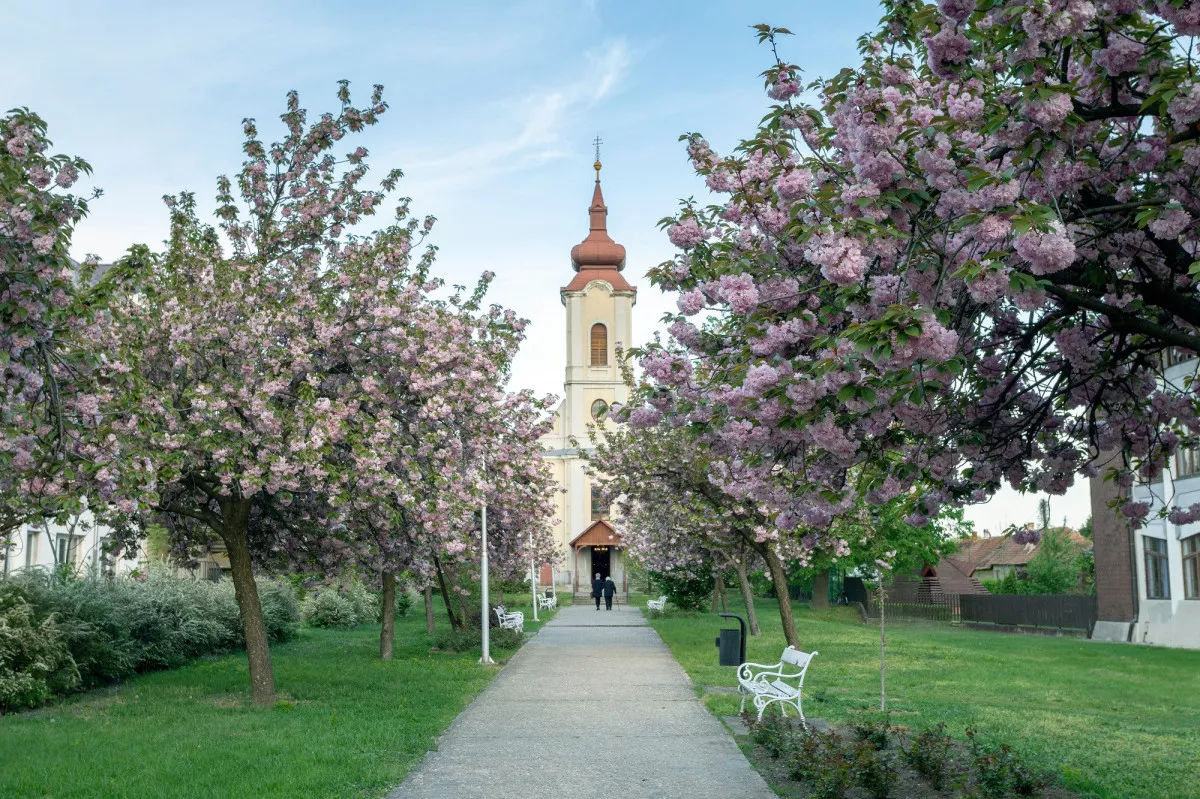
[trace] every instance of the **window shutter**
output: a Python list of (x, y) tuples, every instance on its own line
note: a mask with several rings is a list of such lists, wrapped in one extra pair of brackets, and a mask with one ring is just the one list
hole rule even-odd
[(590, 333), (590, 364), (593, 366), (608, 366), (607, 356), (608, 352), (607, 333), (606, 327), (602, 324), (598, 323), (592, 326)]

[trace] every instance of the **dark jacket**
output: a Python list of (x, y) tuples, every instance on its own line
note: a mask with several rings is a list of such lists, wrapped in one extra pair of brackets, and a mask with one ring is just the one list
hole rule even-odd
[(615, 594), (616, 590), (615, 582), (609, 577), (603, 583), (603, 593), (604, 597), (609, 598)]
[(600, 579), (596, 579), (592, 581), (592, 591), (591, 596), (594, 598), (600, 597), (605, 585), (605, 581)]

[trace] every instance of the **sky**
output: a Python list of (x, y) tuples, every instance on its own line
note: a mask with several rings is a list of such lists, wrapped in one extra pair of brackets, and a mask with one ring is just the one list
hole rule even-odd
[[(753, 134), (768, 105), (759, 74), (771, 64), (769, 50), (757, 44), (751, 24), (766, 23), (792, 30), (781, 51), (811, 78), (831, 76), (856, 60), (855, 39), (879, 21), (878, 3), (867, 0), (632, 2), (601, 0), (534, 0), (530, 2), (204, 2), (0, 2), (0, 28), (6, 31), (6, 58), (0, 60), (0, 108), (28, 106), (47, 120), (55, 151), (84, 157), (95, 169), (91, 182), (105, 192), (75, 234), (73, 255), (114, 260), (135, 242), (160, 247), (168, 232), (163, 195), (189, 190), (211, 209), (216, 175), (236, 173), (241, 167), (242, 118), (254, 117), (264, 141), (276, 138), (287, 91), (295, 89), (311, 113), (336, 109), (336, 81), (347, 78), (358, 103), (366, 103), (372, 84), (383, 84), (390, 111), (359, 142), (368, 148), (374, 175), (398, 166), (406, 173), (397, 194), (411, 197), (415, 213), (436, 215), (437, 273), (449, 282), (472, 285), (485, 269), (497, 273), (489, 298), (530, 320), (529, 337), (515, 364), (511, 387), (561, 394), (565, 360), (564, 313), (557, 290), (571, 279), (570, 249), (586, 235), (592, 185), (593, 137), (600, 135), (609, 233), (628, 250), (625, 277), (640, 289), (634, 319), (634, 345), (649, 340), (675, 302), (649, 285), (645, 271), (671, 257), (673, 249), (657, 224), (689, 196), (705, 197), (705, 187), (689, 168), (680, 135), (699, 131), (722, 153)], [(995, 531), (1036, 518), (1037, 497), (1008, 491), (967, 512), (978, 528)], [(1052, 516), (1078, 526), (1089, 514), (1086, 486), (1052, 500)]]

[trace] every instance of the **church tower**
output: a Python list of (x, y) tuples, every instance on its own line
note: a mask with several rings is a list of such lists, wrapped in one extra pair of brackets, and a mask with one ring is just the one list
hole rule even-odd
[(589, 209), (589, 235), (570, 251), (574, 276), (559, 292), (565, 309), (566, 359), (564, 398), (556, 411), (553, 430), (543, 441), (546, 456), (564, 493), (560, 494), (558, 538), (566, 560), (542, 570), (541, 581), (563, 590), (589, 591), (592, 574), (611, 575), (621, 591), (627, 589), (620, 538), (608, 522), (608, 508), (601, 506), (577, 449), (570, 444), (573, 437), (581, 448), (589, 445), (588, 424), (604, 427), (607, 410), (614, 404), (628, 401), (628, 393), (617, 362), (616, 347), (632, 347), (632, 313), (637, 290), (624, 279), (625, 248), (611, 239), (607, 231), (607, 213), (600, 182), (601, 164), (597, 147), (595, 184)]

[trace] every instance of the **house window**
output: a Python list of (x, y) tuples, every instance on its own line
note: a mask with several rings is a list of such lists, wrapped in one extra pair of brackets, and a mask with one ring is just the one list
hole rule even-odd
[(1181, 447), (1175, 452), (1175, 471), (1174, 476), (1176, 479), (1200, 474), (1200, 451), (1193, 447)]
[(602, 504), (601, 494), (601, 490), (599, 486), (593, 485), (591, 488), (591, 518), (593, 521), (603, 519), (605, 514)]
[(594, 420), (599, 421), (607, 414), (609, 407), (605, 401), (601, 399), (596, 399), (591, 406), (591, 414)]
[(1190, 599), (1200, 599), (1200, 534), (1182, 540), (1183, 562), (1183, 569), (1185, 588), (1185, 598)]
[(57, 565), (74, 564), (76, 552), (74, 537), (69, 535), (59, 535), (56, 540), (57, 554)]
[(112, 578), (115, 576), (115, 565), (113, 557), (111, 553), (112, 541), (111, 537), (103, 537), (99, 543), (99, 564), (101, 577)]
[(26, 532), (25, 551), (25, 568), (30, 568), (36, 565), (37, 561), (37, 547), (38, 535), (35, 530), (31, 529)]
[(604, 324), (598, 323), (592, 326), (590, 333), (590, 366), (608, 366), (608, 353), (607, 330)]
[(1165, 540), (1151, 537), (1143, 536), (1146, 579), (1146, 594), (1148, 599), (1166, 599), (1170, 598), (1167, 545)]
[(1188, 350), (1178, 347), (1169, 347), (1163, 353), (1163, 365), (1165, 369), (1192, 360), (1196, 358), (1196, 354)]

